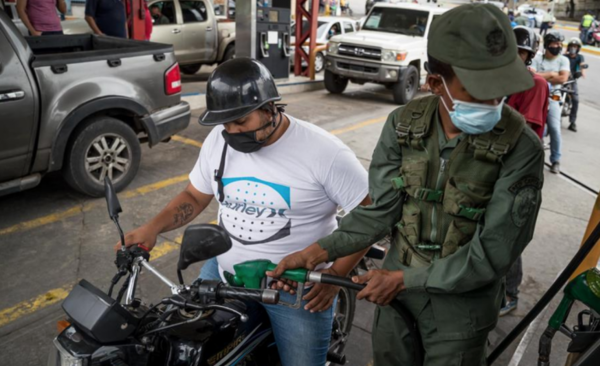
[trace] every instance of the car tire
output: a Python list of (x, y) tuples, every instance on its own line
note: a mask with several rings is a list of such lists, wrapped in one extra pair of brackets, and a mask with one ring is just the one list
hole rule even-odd
[(184, 74), (189, 75), (193, 75), (197, 73), (200, 69), (202, 65), (203, 64), (192, 64), (188, 65), (180, 65), (180, 69)]
[(325, 70), (324, 81), (325, 87), (330, 93), (335, 94), (339, 94), (343, 93), (346, 88), (348, 84), (348, 79), (335, 74), (328, 70)]
[(324, 68), (325, 58), (322, 52), (318, 52), (315, 57), (315, 73), (318, 73), (322, 72)]
[(123, 190), (134, 178), (138, 172), (141, 160), (141, 147), (136, 133), (125, 123), (117, 119), (106, 116), (102, 116), (91, 120), (75, 131), (68, 147), (62, 172), (65, 180), (72, 188), (84, 194), (95, 197), (102, 197), (104, 193), (104, 176), (108, 175), (111, 179), (116, 192)]
[(222, 62), (226, 62), (227, 61), (235, 58), (235, 46), (233, 45), (229, 45), (226, 49), (224, 54)]
[(393, 85), (392, 91), (395, 104), (396, 103), (402, 105), (406, 104), (412, 100), (415, 96), (419, 88), (419, 76), (417, 68), (411, 65), (409, 65), (406, 71), (401, 75), (401, 79)]

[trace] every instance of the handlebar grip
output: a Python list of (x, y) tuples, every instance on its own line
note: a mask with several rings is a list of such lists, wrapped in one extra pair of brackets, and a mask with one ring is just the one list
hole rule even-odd
[(223, 286), (217, 289), (217, 296), (224, 299), (252, 300), (263, 303), (268, 304), (277, 304), (279, 301), (279, 292), (275, 290), (267, 289), (263, 290), (257, 289), (249, 289)]

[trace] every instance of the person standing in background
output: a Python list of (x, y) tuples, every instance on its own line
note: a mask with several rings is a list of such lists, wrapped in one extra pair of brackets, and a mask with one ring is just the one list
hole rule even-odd
[(124, 2), (121, 0), (87, 0), (85, 10), (85, 19), (95, 35), (104, 35), (123, 38), (128, 38), (126, 8)]
[[(549, 107), (549, 93), (548, 82), (542, 77), (532, 72), (534, 83), (533, 87), (524, 91), (513, 94), (508, 98), (507, 104), (512, 107), (524, 117), (527, 124), (538, 136), (542, 140)], [(506, 275), (505, 299), (504, 304), (500, 310), (499, 316), (503, 316), (516, 309), (518, 305), (518, 301), (519, 287), (522, 281), (523, 273), (522, 258), (518, 257), (509, 270)], [(519, 26), (513, 29), (517, 43), (518, 52), (519, 56), (527, 66), (531, 65), (532, 61), (538, 50), (540, 42), (538, 36), (533, 29), (522, 26)]]
[(548, 29), (550, 29), (550, 25), (554, 20), (554, 16), (551, 9), (548, 9), (547, 13), (543, 16), (541, 25), (540, 26), (540, 35), (543, 36), (547, 33)]
[(584, 56), (580, 54), (582, 44), (580, 38), (573, 37), (569, 42), (567, 48), (567, 53), (564, 55), (569, 59), (571, 70), (571, 75), (574, 80), (572, 87), (573, 92), (571, 95), (571, 109), (569, 117), (569, 121), (570, 123), (568, 128), (570, 131), (577, 132), (577, 128), (576, 124), (579, 101), (578, 86), (578, 80), (581, 76), (585, 78), (585, 70), (588, 66), (585, 62)]
[(28, 30), (31, 36), (56, 35), (63, 34), (59, 16), (57, 15), (56, 10), (63, 14), (68, 10), (64, 0), (18, 0), (17, 5), (17, 11), (21, 20)]
[[(547, 33), (544, 37), (544, 52), (536, 55), (532, 61), (531, 68), (539, 75), (551, 84), (551, 94), (560, 92), (557, 90), (568, 80), (570, 72), (570, 64), (568, 59), (561, 54), (564, 36), (557, 31), (554, 30)], [(550, 161), (552, 165), (550, 172), (557, 174), (560, 172), (561, 145), (562, 141), (561, 132), (561, 107), (560, 102), (550, 99), (548, 116), (546, 121), (549, 135), (550, 135), (550, 146), (551, 150)]]

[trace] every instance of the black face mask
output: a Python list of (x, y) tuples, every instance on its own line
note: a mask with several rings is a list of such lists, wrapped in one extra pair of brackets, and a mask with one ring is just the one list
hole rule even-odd
[(561, 47), (548, 47), (547, 49), (551, 54), (555, 56), (559, 55), (561, 51)]
[[(225, 130), (222, 131), (222, 135), (226, 143), (234, 149), (243, 153), (252, 153), (260, 150), (263, 146), (275, 132), (281, 124), (283, 116), (281, 112), (279, 112), (279, 122), (275, 123), (275, 115), (272, 121), (257, 129), (252, 131), (237, 133), (229, 133)], [(256, 136), (256, 133), (269, 127), (270, 126), (275, 127), (271, 133), (263, 140), (259, 141)]]

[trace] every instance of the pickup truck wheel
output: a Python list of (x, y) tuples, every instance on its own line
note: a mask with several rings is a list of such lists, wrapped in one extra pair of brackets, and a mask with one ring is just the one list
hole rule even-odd
[(325, 86), (328, 91), (333, 94), (339, 94), (343, 93), (346, 88), (348, 84), (348, 79), (335, 74), (328, 70), (325, 70), (324, 80)]
[(116, 191), (121, 191), (131, 182), (136, 175), (141, 161), (141, 150), (139, 141), (135, 132), (123, 122), (113, 118), (104, 116), (92, 120), (76, 133), (67, 152), (63, 175), (67, 183), (74, 189), (90, 196), (101, 197), (104, 193), (104, 179), (107, 175), (111, 180)]
[(200, 64), (193, 64), (189, 65), (180, 65), (180, 69), (184, 74), (189, 75), (193, 75), (197, 73), (200, 69), (202, 65)]
[(411, 64), (398, 82), (394, 84), (392, 89), (393, 93), (394, 102), (398, 104), (404, 105), (413, 99), (417, 92), (419, 85), (419, 77), (417, 69), (413, 66)]
[(229, 45), (226, 50), (224, 54), (223, 61), (221, 62), (225, 62), (234, 58), (235, 58), (235, 49), (234, 45)]
[(324, 65), (324, 60), (325, 62), (324, 55), (320, 52), (316, 54), (315, 59), (315, 72), (318, 73), (322, 71), (323, 71)]

